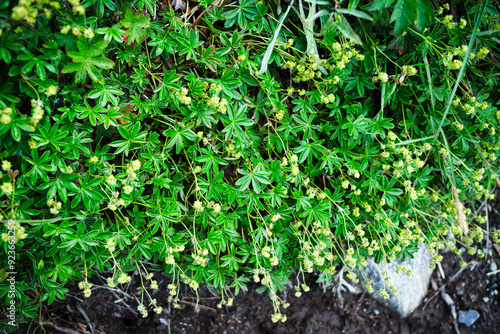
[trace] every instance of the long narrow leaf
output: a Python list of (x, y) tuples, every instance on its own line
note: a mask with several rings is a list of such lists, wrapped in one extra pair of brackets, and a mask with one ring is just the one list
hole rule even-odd
[(321, 10), (313, 15), (312, 17), (307, 20), (309, 20), (313, 22), (318, 18), (322, 16), (325, 16), (330, 14), (330, 12), (324, 9), (322, 10)]
[(259, 74), (263, 74), (267, 71), (268, 63), (270, 58), (276, 42), (280, 31), (284, 21), (286, 18), (292, 6), (293, 2), (293, 0), (288, 7), (286, 11), (281, 17), (276, 28), (276, 30), (270, 43), (264, 55), (264, 56), (259, 73)]
[(372, 21), (372, 17), (369, 15), (361, 11), (353, 9), (347, 9), (337, 8), (336, 11), (343, 14), (347, 14), (351, 15), (364, 19)]
[(362, 42), (360, 37), (354, 31), (343, 15), (341, 14), (342, 18), (342, 22), (338, 21), (334, 23), (334, 26), (341, 31), (341, 32), (344, 36), (345, 37), (358, 44), (362, 45)]
[(322, 0), (303, 0), (305, 1), (313, 4), (322, 5), (331, 5), (331, 2)]

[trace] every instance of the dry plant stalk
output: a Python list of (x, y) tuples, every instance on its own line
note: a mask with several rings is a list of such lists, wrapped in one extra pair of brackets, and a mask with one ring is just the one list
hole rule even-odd
[(460, 200), (458, 195), (457, 188), (453, 185), (452, 184), (452, 188), (454, 200), (458, 218), (459, 223), (461, 227), (464, 232), (464, 234), (468, 234), (468, 224), (466, 220), (465, 216), (463, 212), (463, 206)]

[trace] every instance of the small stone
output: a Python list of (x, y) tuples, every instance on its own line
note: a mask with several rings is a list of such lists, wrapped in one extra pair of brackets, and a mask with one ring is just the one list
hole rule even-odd
[(490, 302), (489, 301), (489, 297), (483, 297), (483, 301), (486, 303)]
[[(375, 292), (371, 296), (390, 308), (404, 318), (410, 315), (420, 304), (426, 295), (431, 275), (433, 271), (430, 267), (432, 256), (425, 244), (419, 244), (419, 251), (413, 254), (413, 258), (406, 258), (404, 262), (399, 260), (394, 263), (386, 263), (383, 261), (378, 264), (371, 257), (368, 261), (368, 265), (364, 269), (364, 276), (372, 281), (372, 286)], [(392, 278), (392, 283), (396, 288), (398, 292), (395, 294), (387, 290), (387, 283), (385, 280), (386, 275)], [(396, 265), (404, 265), (412, 271), (412, 275), (408, 276), (404, 273), (397, 270)], [(385, 289), (389, 296), (387, 300), (379, 291)]]
[(459, 311), (459, 322), (464, 324), (467, 326), (471, 326), (480, 316), (480, 315), (477, 311), (473, 310), (468, 310), (470, 311)]
[(492, 261), (490, 264), (490, 271), (492, 271), (493, 272), (498, 270), (498, 267), (495, 261)]
[(464, 291), (462, 290), (458, 290), (457, 293), (457, 295), (461, 296), (462, 294), (463, 296)]
[(377, 309), (374, 309), (374, 313), (375, 315), (379, 315), (380, 313), (381, 312)]

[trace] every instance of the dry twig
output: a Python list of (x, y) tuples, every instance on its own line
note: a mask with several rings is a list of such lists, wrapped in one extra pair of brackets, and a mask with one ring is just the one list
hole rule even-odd
[(91, 333), (94, 333), (94, 328), (88, 316), (85, 311), (81, 308), (79, 304), (76, 304), (76, 307), (78, 310), (83, 316), (86, 322), (90, 329)]
[(436, 295), (444, 289), (447, 285), (448, 284), (454, 281), (466, 268), (470, 266), (475, 266), (473, 265), (477, 264), (477, 261), (472, 261), (462, 268), (456, 273), (452, 276), (450, 278), (445, 284), (438, 289), (434, 295), (430, 298), (429, 299), (423, 307), (422, 310), (424, 310), (430, 302)]
[(78, 331), (71, 329), (57, 326), (52, 322), (48, 321), (48, 322), (43, 323), (43, 325), (47, 325), (51, 327), (60, 332), (68, 334), (83, 334), (79, 331)]
[(191, 29), (197, 25), (199, 23), (206, 12), (211, 10), (214, 6), (219, 5), (219, 2), (223, 1), (221, 0), (216, 0), (212, 2), (207, 9), (204, 10), (193, 23), (190, 27), (190, 29)]
[(213, 311), (218, 311), (215, 309), (211, 308), (207, 306), (202, 305), (193, 303), (191, 302), (180, 300), (178, 301), (181, 303), (183, 303), (193, 305), (193, 306), (202, 308), (207, 309)]
[(457, 314), (455, 304), (452, 298), (443, 290), (442, 292), (441, 290), (441, 295), (446, 304), (450, 307), (453, 319), (454, 324), (454, 328), (457, 334), (460, 334), (460, 332), (458, 328), (457, 318)]
[(357, 307), (355, 311), (351, 317), (351, 318), (355, 318), (354, 317), (357, 313), (361, 305), (363, 299), (366, 293), (366, 291), (364, 291), (362, 295), (358, 301), (358, 303)]

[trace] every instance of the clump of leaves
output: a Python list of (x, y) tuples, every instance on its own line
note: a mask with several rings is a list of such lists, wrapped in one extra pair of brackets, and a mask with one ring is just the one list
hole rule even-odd
[[(333, 8), (326, 2), (304, 2), (281, 7), (278, 3), (246, 0), (221, 7), (200, 1), (200, 13), (185, 12), (182, 5), (160, 7), (152, 1), (72, 1), (69, 9), (56, 3), (29, 2), (0, 4), (0, 48), (3, 84), (0, 88), (0, 219), (4, 224), (2, 248), (14, 258), (2, 257), (0, 283), (2, 300), (16, 302), (19, 322), (36, 317), (39, 302), (65, 298), (65, 285), (78, 281), (84, 297), (92, 296), (92, 276), (105, 275), (110, 288), (138, 279), (143, 287), (138, 309), (143, 317), (163, 309), (149, 293), (158, 287), (152, 271), (162, 270), (171, 276), (168, 302), (179, 307), (179, 281), (196, 290), (200, 283), (222, 293), (220, 306), (233, 304), (228, 290), (246, 291), (250, 279), (262, 284), (261, 290), (268, 291), (276, 311), (271, 320), (286, 321), (282, 310), (288, 306), (279, 295), (293, 274), (297, 276), (296, 296), (309, 290), (302, 282), (304, 272), (319, 274), (318, 282), (329, 284), (339, 270), (355, 283), (359, 280), (353, 268), (366, 266), (367, 257), (390, 261), (409, 257), (425, 242), (433, 255), (433, 267), (442, 259), (438, 251), (447, 246), (461, 257), (460, 246), (476, 253), (473, 243), (489, 232), (496, 243), (500, 232), (485, 230), (481, 203), (493, 198), (498, 179), (499, 133), (498, 91), (497, 36), (499, 17), (496, 7), (480, 3), (461, 8), (464, 18), (454, 17), (446, 4), (433, 11), (429, 1), (399, 1), (352, 2), (345, 8)], [(15, 294), (8, 292), (15, 271)], [(455, 237), (447, 240), (450, 229)]]

